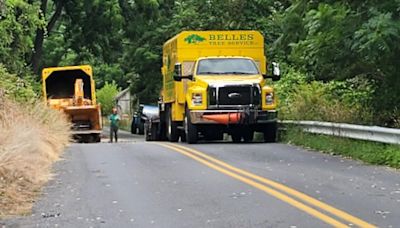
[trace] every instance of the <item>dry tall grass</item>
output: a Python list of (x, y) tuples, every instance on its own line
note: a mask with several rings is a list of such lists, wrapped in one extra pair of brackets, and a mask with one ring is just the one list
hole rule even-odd
[(29, 213), (35, 198), (38, 194), (43, 184), (47, 182), (51, 176), (50, 172), (52, 163), (58, 160), (61, 153), (69, 141), (69, 124), (61, 113), (51, 110), (41, 103), (30, 104), (25, 106), (10, 101), (0, 95), (0, 219), (9, 216)]

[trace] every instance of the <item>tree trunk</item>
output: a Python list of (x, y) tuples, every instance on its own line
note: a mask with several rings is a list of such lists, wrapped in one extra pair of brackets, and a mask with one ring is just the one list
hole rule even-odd
[[(31, 60), (32, 69), (34, 73), (39, 74), (39, 65), (42, 53), (42, 50), (45, 32), (43, 27), (37, 29), (34, 44), (34, 50), (32, 55)], [(46, 17), (45, 15), (47, 10), (47, 0), (42, 0), (40, 8), (43, 15)]]
[[(36, 35), (34, 45), (34, 51), (32, 55), (31, 62), (31, 64), (33, 72), (39, 75), (40, 73), (42, 53), (43, 53), (43, 45), (46, 32), (48, 35), (54, 27), (56, 25), (55, 24), (61, 15), (64, 5), (65, 1), (61, 0), (56, 2), (56, 7), (55, 11), (47, 25), (46, 28), (40, 28), (36, 31)], [(47, 9), (47, 0), (42, 0), (41, 3), (41, 10), (46, 18), (45, 14)]]

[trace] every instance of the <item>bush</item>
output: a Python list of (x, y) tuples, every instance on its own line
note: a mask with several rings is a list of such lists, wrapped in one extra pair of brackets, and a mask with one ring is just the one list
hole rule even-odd
[(357, 78), (345, 81), (333, 81), (326, 83), (319, 81), (315, 81), (307, 82), (305, 75), (291, 69), (276, 86), (280, 102), (279, 107), (279, 114), (281, 119), (326, 121), (335, 122), (340, 122), (364, 124), (372, 122), (373, 115), (370, 107), (371, 97), (374, 89), (373, 84), (361, 78)]
[(1, 77), (0, 84), (0, 93), (2, 93), (7, 97), (8, 97), (19, 102), (32, 102), (37, 99), (37, 96), (34, 90), (34, 86), (28, 80), (24, 80), (13, 74), (9, 74), (5, 68), (0, 64), (0, 79)]
[(106, 82), (104, 86), (105, 87), (103, 87), (97, 91), (97, 101), (101, 104), (102, 114), (104, 115), (108, 115), (111, 113), (112, 109), (115, 105), (115, 101), (114, 99), (117, 94), (118, 94), (119, 90), (115, 82), (114, 81), (111, 83)]

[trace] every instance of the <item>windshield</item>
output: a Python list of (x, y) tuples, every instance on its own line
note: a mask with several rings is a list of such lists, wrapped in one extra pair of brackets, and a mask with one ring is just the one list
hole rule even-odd
[(252, 60), (248, 59), (232, 58), (217, 59), (204, 59), (199, 61), (197, 71), (197, 75), (221, 74), (232, 74), (245, 75), (249, 75), (260, 74), (256, 65)]

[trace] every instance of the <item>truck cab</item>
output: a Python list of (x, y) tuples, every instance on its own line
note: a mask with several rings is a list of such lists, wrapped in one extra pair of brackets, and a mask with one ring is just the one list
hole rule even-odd
[[(230, 134), (234, 142), (244, 141), (249, 142), (253, 140), (255, 131), (263, 132), (265, 136), (265, 141), (276, 141), (276, 136), (277, 126), (276, 97), (272, 87), (268, 85), (266, 79), (268, 76), (262, 74), (256, 63), (252, 58), (243, 56), (213, 56), (199, 58), (196, 62), (194, 69), (193, 75), (185, 76), (191, 80), (187, 83), (185, 119), (183, 122), (184, 135), (189, 143), (194, 143), (198, 138), (199, 131), (209, 140), (221, 140), (224, 132)], [(179, 67), (178, 65), (175, 75), (175, 80), (179, 81), (181, 77)], [(272, 77), (276, 81), (280, 75), (275, 75)]]

